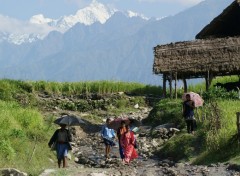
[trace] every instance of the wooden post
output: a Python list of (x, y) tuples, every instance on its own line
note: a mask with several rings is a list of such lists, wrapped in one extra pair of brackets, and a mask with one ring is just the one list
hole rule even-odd
[(237, 123), (238, 137), (238, 143), (240, 143), (240, 112), (238, 112), (236, 113), (237, 117)]
[(163, 74), (163, 97), (166, 98), (166, 74)]
[(187, 86), (187, 82), (185, 78), (183, 78), (184, 91), (184, 93), (187, 93), (188, 89)]
[(177, 71), (175, 74), (175, 99), (177, 99)]
[(169, 82), (170, 96), (171, 100), (172, 98), (172, 73), (171, 71)]
[(209, 89), (209, 85), (210, 87), (209, 82), (209, 70), (208, 70), (205, 76), (206, 87), (206, 91), (210, 90)]
[(213, 79), (213, 75), (208, 69), (206, 76), (205, 75), (206, 85), (206, 91), (208, 91), (210, 86)]

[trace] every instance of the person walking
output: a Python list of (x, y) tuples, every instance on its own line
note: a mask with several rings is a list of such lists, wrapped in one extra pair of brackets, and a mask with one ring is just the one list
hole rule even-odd
[(114, 139), (116, 135), (115, 134), (114, 130), (108, 127), (109, 123), (110, 125), (110, 120), (108, 117), (106, 120), (106, 124), (102, 127), (101, 134), (102, 137), (105, 145), (105, 155), (106, 159), (110, 159), (109, 155), (110, 153), (111, 146), (115, 146), (115, 144)]
[(48, 145), (51, 149), (52, 145), (55, 145), (56, 153), (57, 153), (58, 165), (59, 169), (61, 166), (61, 161), (63, 161), (63, 168), (66, 168), (67, 166), (67, 159), (68, 151), (71, 150), (72, 150), (70, 143), (72, 140), (70, 132), (66, 129), (66, 125), (64, 124), (60, 124), (60, 126), (61, 128), (56, 130), (50, 140), (48, 144)]
[(194, 111), (195, 105), (194, 101), (191, 100), (190, 94), (186, 94), (186, 101), (183, 102), (183, 116), (185, 119), (187, 126), (187, 130), (189, 134), (194, 134), (195, 120), (194, 115)]
[(124, 159), (124, 155), (123, 148), (121, 145), (121, 139), (123, 135), (126, 131), (126, 125), (125, 121), (121, 121), (121, 126), (118, 128), (117, 133), (118, 140), (119, 144), (119, 150), (120, 156), (123, 162)]
[(138, 155), (134, 147), (135, 143), (135, 139), (134, 134), (130, 129), (130, 126), (128, 125), (126, 125), (126, 131), (123, 135), (121, 139), (121, 146), (123, 147), (124, 155), (124, 162), (127, 164), (129, 164), (131, 160), (136, 159), (134, 158), (138, 158)]

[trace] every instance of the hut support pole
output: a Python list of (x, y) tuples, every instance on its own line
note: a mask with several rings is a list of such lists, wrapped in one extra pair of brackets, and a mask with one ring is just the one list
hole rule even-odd
[(169, 83), (170, 95), (171, 100), (172, 98), (172, 72), (170, 75)]
[(167, 75), (163, 74), (163, 97), (166, 98), (166, 76)]
[(175, 97), (177, 100), (177, 71), (175, 74)]
[(209, 82), (207, 77), (205, 77), (206, 87), (206, 91), (210, 90), (209, 89)]
[(237, 123), (238, 137), (238, 143), (240, 143), (240, 112), (237, 112)]
[(209, 89), (209, 72), (208, 70), (206, 77), (205, 75), (206, 87), (206, 91), (210, 90)]
[(209, 69), (205, 77), (206, 83), (206, 91), (208, 91), (210, 86), (213, 79), (213, 77), (212, 73), (210, 73)]
[(185, 78), (183, 80), (184, 92), (185, 93), (187, 93), (188, 89), (187, 86), (187, 82)]

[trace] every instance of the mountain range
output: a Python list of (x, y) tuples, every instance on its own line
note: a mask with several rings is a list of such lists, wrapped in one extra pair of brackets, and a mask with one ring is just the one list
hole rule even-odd
[[(65, 16), (58, 19), (54, 19), (46, 18), (40, 14), (32, 17), (29, 22), (25, 22), (30, 29), (19, 32), (8, 30), (0, 25), (0, 72), (1, 78), (5, 78), (27, 80), (70, 81), (116, 80), (120, 81), (139, 82), (148, 84), (161, 85), (161, 76), (153, 75), (152, 68), (154, 56), (153, 51), (153, 47), (159, 44), (188, 40), (193, 40), (196, 34), (216, 16), (221, 13), (223, 9), (232, 2), (229, 0), (206, 0), (193, 7), (186, 10), (178, 14), (160, 19), (147, 18), (142, 15), (130, 11), (123, 12), (108, 7), (95, 1), (87, 7), (78, 11), (75, 15)], [(22, 26), (20, 22), (9, 19), (19, 26)], [(0, 16), (6, 20), (6, 17)]]

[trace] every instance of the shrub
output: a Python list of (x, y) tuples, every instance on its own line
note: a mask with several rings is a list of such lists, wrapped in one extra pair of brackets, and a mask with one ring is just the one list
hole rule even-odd
[(209, 90), (209, 91), (203, 93), (203, 95), (202, 95), (204, 100), (217, 99), (221, 98), (222, 99), (238, 99), (238, 93), (235, 91), (229, 91), (231, 92), (226, 91), (226, 89), (218, 87), (214, 87), (210, 89)]
[(122, 109), (123, 108), (127, 107), (129, 105), (129, 101), (125, 99), (117, 99), (119, 100), (114, 100), (116, 101), (112, 104), (118, 108)]
[(76, 107), (75, 103), (71, 102), (67, 102), (65, 101), (60, 103), (60, 107), (61, 109), (74, 111), (77, 110), (77, 105)]
[(16, 153), (14, 149), (11, 144), (10, 140), (6, 140), (4, 139), (0, 141), (0, 147), (1, 157), (2, 157), (7, 160), (12, 160), (16, 155)]
[(144, 119), (142, 123), (146, 123), (154, 125), (154, 126), (167, 123), (174, 123), (177, 127), (182, 128), (185, 126), (184, 118), (182, 116), (182, 102), (181, 100), (177, 100), (163, 99), (165, 100), (160, 100), (160, 102), (155, 106), (154, 106), (149, 115), (148, 118)]
[(179, 135), (174, 137), (164, 144), (163, 148), (159, 150), (156, 154), (161, 158), (172, 158), (172, 160), (177, 161), (184, 159), (185, 160), (189, 160), (195, 152), (196, 148), (196, 138), (189, 134), (181, 134)]
[(79, 100), (76, 104), (77, 110), (82, 112), (86, 112), (92, 110), (93, 110), (93, 108), (87, 101), (83, 100)]

